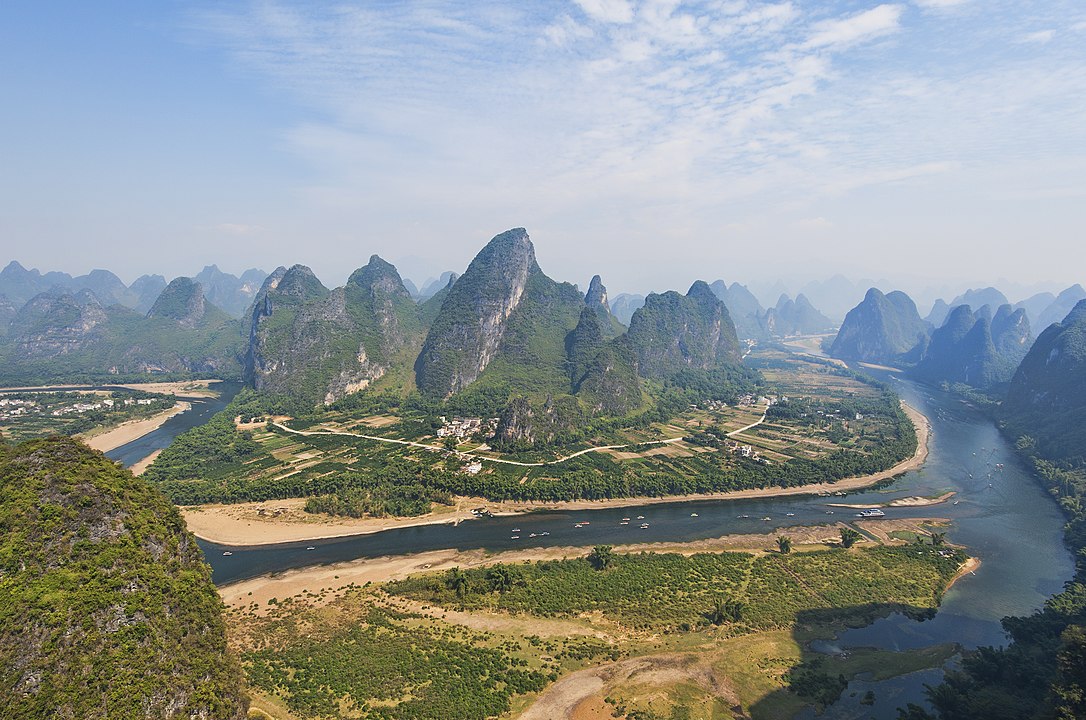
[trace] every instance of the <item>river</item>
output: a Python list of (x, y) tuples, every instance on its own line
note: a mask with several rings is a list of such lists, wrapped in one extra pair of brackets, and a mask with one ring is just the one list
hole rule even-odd
[[(206, 398), (184, 398), (192, 407), (188, 410), (171, 417), (158, 428), (132, 441), (105, 453), (111, 459), (119, 462), (126, 467), (130, 467), (157, 451), (166, 448), (176, 436), (185, 431), (205, 423), (214, 415), (223, 410), (240, 390), (242, 386), (237, 383), (217, 382), (213, 387), (219, 396)], [(100, 387), (88, 387), (79, 389), (125, 389), (104, 386)]]
[[(899, 497), (957, 491), (956, 502), (917, 508), (886, 508), (887, 517), (943, 517), (953, 520), (947, 539), (966, 548), (983, 562), (978, 571), (963, 578), (947, 593), (935, 619), (920, 623), (895, 614), (864, 628), (847, 631), (820, 649), (832, 652), (863, 645), (903, 650), (952, 641), (966, 648), (1005, 643), (1000, 618), (1034, 611), (1073, 574), (1072, 558), (1061, 542), (1063, 519), (1056, 506), (989, 420), (954, 396), (882, 373), (906, 401), (930, 418), (933, 430), (926, 465), (899, 478), (890, 487), (849, 494), (848, 503), (883, 503)], [(763, 533), (779, 526), (816, 524), (855, 516), (853, 510), (828, 506), (841, 497), (789, 497), (777, 499), (684, 502), (573, 512), (546, 512), (465, 522), (458, 526), (436, 525), (397, 529), (366, 536), (247, 548), (231, 547), (232, 556), (223, 556), (224, 547), (200, 541), (218, 584), (309, 565), (449, 548), (499, 551), (530, 546), (560, 546), (705, 539), (733, 533)], [(843, 697), (821, 717), (895, 719), (897, 706), (923, 700), (923, 684), (938, 682), (942, 671), (929, 671), (881, 682), (853, 681)], [(858, 699), (870, 688), (877, 697), (875, 706), (861, 706)], [(628, 516), (630, 525), (618, 524)]]

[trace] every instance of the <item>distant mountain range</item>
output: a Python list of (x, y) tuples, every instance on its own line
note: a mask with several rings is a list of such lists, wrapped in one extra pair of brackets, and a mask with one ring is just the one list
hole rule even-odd
[[(145, 314), (168, 284), (161, 275), (143, 275), (127, 286), (111, 271), (98, 269), (80, 277), (54, 271), (43, 273), (36, 269), (28, 270), (13, 260), (0, 273), (0, 294), (4, 299), (0, 304), (0, 322), (2, 322), (4, 303), (9, 303), (17, 310), (38, 294), (65, 290), (73, 295), (85, 290), (92, 292), (103, 307), (119, 305)], [(209, 265), (192, 278), (202, 285), (206, 299), (236, 318), (241, 316), (250, 304), (266, 275), (263, 271), (255, 269), (246, 270), (240, 278), (221, 271), (214, 265)]]

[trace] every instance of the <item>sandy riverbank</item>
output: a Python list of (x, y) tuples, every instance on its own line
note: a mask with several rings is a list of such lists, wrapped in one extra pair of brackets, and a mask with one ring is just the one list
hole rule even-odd
[[(504, 563), (528, 562), (584, 557), (592, 548), (577, 546), (529, 548), (493, 553), (480, 549), (469, 550), (443, 549), (408, 555), (367, 558), (326, 565), (315, 565), (240, 581), (219, 588), (220, 595), (227, 606), (240, 607), (254, 603), (263, 608), (271, 598), (283, 599), (307, 592), (327, 591), (322, 599), (310, 598), (306, 601), (321, 604), (329, 602), (349, 586), (390, 581), (425, 572), (440, 572), (454, 567), (469, 568)], [(804, 547), (821, 548), (838, 541), (843, 522), (821, 525), (778, 528), (764, 534), (735, 534), (689, 542), (634, 543), (614, 546), (615, 553), (651, 552), (690, 555), (698, 553), (736, 551), (759, 553), (776, 552), (778, 536), (791, 538), (796, 552), (802, 552)], [(921, 526), (939, 519), (916, 518), (898, 521), (900, 528), (922, 533)], [(886, 538), (887, 544), (901, 544), (897, 540)], [(958, 574), (973, 570), (973, 565)]]
[(67, 391), (90, 386), (104, 386), (121, 387), (138, 391), (163, 394), (172, 394), (179, 398), (190, 398), (201, 399), (218, 396), (219, 392), (210, 386), (221, 381), (217, 380), (191, 380), (189, 381), (133, 383), (121, 383), (115, 384), (106, 382), (100, 383), (5, 387), (0, 388), (0, 392), (6, 393), (19, 392), (54, 392)]
[(170, 418), (191, 408), (191, 404), (184, 401), (178, 401), (172, 408), (145, 419), (129, 421), (111, 429), (96, 433), (76, 436), (93, 449), (105, 452), (112, 450), (135, 440), (157, 429)]
[(949, 491), (937, 497), (912, 496), (908, 497), (895, 499), (885, 503), (869, 504), (827, 503), (829, 506), (856, 509), (871, 509), (889, 507), (925, 507), (944, 503), (957, 494), (955, 491)]
[(596, 501), (588, 500), (557, 502), (490, 502), (477, 498), (462, 498), (456, 508), (441, 508), (437, 512), (409, 518), (379, 518), (345, 519), (310, 515), (301, 510), (305, 500), (299, 499), (225, 505), (211, 505), (181, 509), (191, 532), (201, 539), (225, 545), (258, 545), (334, 538), (373, 533), (388, 529), (472, 520), (470, 508), (485, 506), (495, 514), (505, 515), (545, 510), (586, 510), (705, 500), (752, 499), (839, 492), (861, 489), (921, 466), (927, 458), (930, 423), (922, 413), (903, 403), (904, 410), (917, 429), (918, 447), (913, 456), (882, 472), (835, 482), (784, 488), (776, 487), (715, 493), (647, 498), (626, 498)]

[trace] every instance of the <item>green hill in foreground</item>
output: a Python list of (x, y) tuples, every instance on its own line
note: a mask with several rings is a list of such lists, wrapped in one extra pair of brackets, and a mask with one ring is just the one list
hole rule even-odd
[(210, 571), (176, 509), (158, 492), (100, 454), (71, 439), (55, 437), (0, 449), (0, 719), (54, 718), (185, 718), (232, 719), (245, 717), (247, 703), (240, 691), (238, 667), (227, 656), (220, 601), (210, 579)]

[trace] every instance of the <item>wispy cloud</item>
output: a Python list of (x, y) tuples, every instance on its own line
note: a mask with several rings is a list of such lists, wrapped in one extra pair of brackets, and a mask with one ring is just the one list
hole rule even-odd
[[(309, 120), (282, 131), (287, 146), (318, 169), (319, 180), (300, 191), (305, 200), (348, 212), (410, 215), (423, 207), (435, 220), (429, 232), (467, 218), (496, 230), (505, 216), (559, 230), (592, 225), (693, 237), (730, 223), (743, 227), (752, 213), (780, 213), (783, 227), (819, 216), (818, 202), (869, 188), (938, 186), (966, 172), (982, 176), (995, 157), (1017, 161), (1070, 144), (1081, 155), (1086, 135), (1075, 99), (1086, 94), (1086, 55), (1045, 28), (1024, 36), (1018, 3), (933, 0), (881, 4), (858, 12), (852, 2), (820, 4), (742, 0), (578, 0), (569, 3), (427, 2), (321, 6), (265, 0), (238, 8), (224, 5), (193, 17), (198, 33), (229, 49), (240, 68), (307, 108)], [(1030, 11), (1028, 28), (1070, 27), (1084, 19), (1066, 0), (1048, 11)], [(1024, 37), (1015, 55), (1002, 50)]]

